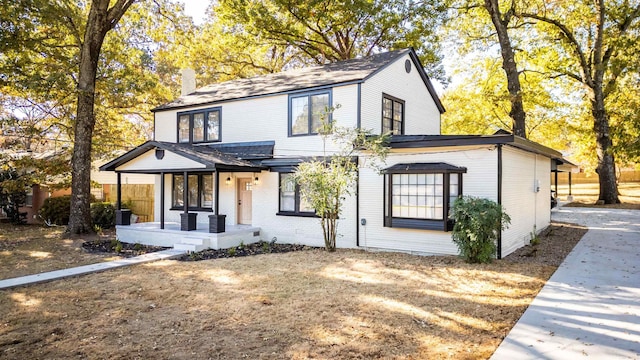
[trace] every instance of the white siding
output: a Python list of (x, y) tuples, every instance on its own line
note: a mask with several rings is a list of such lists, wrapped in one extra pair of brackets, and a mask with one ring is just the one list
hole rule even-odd
[(427, 135), (440, 134), (440, 113), (434, 101), (419, 74), (414, 63), (412, 63), (412, 71), (407, 74), (405, 70), (405, 60), (411, 60), (409, 55), (400, 58), (367, 80), (362, 86), (362, 128), (370, 129), (379, 134), (382, 127), (382, 97), (383, 93), (405, 101), (405, 135)]
[[(261, 180), (259, 185), (254, 187), (253, 198), (253, 226), (261, 227), (261, 238), (269, 242), (275, 237), (279, 243), (297, 243), (312, 246), (324, 246), (323, 236), (319, 218), (313, 218), (276, 215), (279, 205), (279, 194), (278, 190), (279, 176), (277, 172), (263, 172), (260, 176)], [(348, 197), (345, 201), (342, 213), (338, 222), (338, 237), (336, 241), (337, 247), (344, 248), (351, 248), (356, 247), (356, 202), (355, 197)]]
[[(322, 143), (319, 135), (288, 137), (288, 103), (289, 95), (284, 94), (245, 100), (232, 101), (206, 106), (192, 107), (187, 110), (205, 109), (211, 107), (221, 107), (221, 142), (226, 143), (275, 140), (275, 155), (321, 155)], [(357, 85), (337, 86), (332, 89), (332, 106), (341, 105), (333, 114), (333, 119), (340, 125), (354, 127), (357, 121)], [(159, 141), (176, 142), (177, 132), (177, 114), (185, 109), (156, 112), (155, 133), (155, 139)], [(333, 149), (329, 143), (328, 150)]]
[[(550, 224), (550, 178), (551, 162), (549, 158), (520, 150), (506, 145), (503, 149), (503, 188), (502, 203), (507, 213), (511, 218), (511, 223), (502, 235), (502, 257), (506, 256), (517, 249), (529, 243), (533, 231), (540, 232)], [(536, 183), (539, 182), (539, 191), (535, 191)]]
[(186, 158), (169, 151), (165, 151), (165, 156), (161, 159), (157, 159), (155, 155), (155, 150), (151, 150), (116, 168), (117, 171), (121, 171), (148, 170), (152, 171), (159, 170), (204, 168), (205, 166), (198, 162)]
[[(123, 173), (121, 177), (122, 184), (154, 184), (155, 179), (154, 175), (145, 174)], [(96, 169), (92, 169), (91, 174), (91, 180), (96, 182), (100, 184), (117, 184), (117, 174), (113, 171), (100, 171)]]
[[(384, 215), (383, 208), (384, 198), (383, 177), (370, 169), (362, 169), (360, 173), (360, 219), (366, 219), (366, 225), (360, 225), (360, 246), (364, 247), (405, 251), (430, 254), (458, 254), (457, 248), (451, 239), (451, 232), (384, 227), (383, 219)], [(497, 201), (497, 153), (494, 146), (486, 147), (463, 148), (412, 149), (411, 151), (395, 151), (388, 156), (386, 166), (390, 166), (400, 163), (444, 162), (457, 166), (467, 168), (467, 173), (463, 174), (463, 194), (487, 198)]]

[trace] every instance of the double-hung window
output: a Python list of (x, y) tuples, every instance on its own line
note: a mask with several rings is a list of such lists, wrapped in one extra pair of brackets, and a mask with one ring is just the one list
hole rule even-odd
[[(192, 210), (209, 211), (213, 208), (214, 186), (213, 174), (189, 174), (187, 177), (187, 194), (188, 208)], [(184, 174), (174, 174), (172, 184), (172, 209), (184, 209)]]
[(319, 92), (290, 95), (289, 100), (289, 136), (312, 135), (317, 134), (322, 126), (323, 122), (331, 121), (329, 111), (331, 104), (331, 90)]
[(178, 113), (178, 143), (184, 143), (217, 142), (221, 140), (221, 108), (214, 108)]
[(307, 216), (315, 216), (315, 211), (311, 205), (301, 196), (300, 185), (296, 183), (292, 173), (280, 173), (279, 200), (279, 210), (278, 215)]
[(397, 164), (385, 170), (385, 183), (384, 226), (391, 227), (438, 230), (446, 231), (451, 229), (452, 223), (449, 218), (449, 209), (457, 197), (462, 194), (462, 174), (466, 172), (466, 168), (457, 167), (446, 163), (415, 163), (413, 164)]
[(390, 132), (393, 135), (400, 135), (404, 134), (404, 101), (385, 94), (383, 94), (382, 109), (382, 134)]

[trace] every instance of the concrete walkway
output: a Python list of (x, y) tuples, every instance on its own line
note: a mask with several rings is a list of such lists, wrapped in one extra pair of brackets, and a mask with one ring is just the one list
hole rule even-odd
[(552, 220), (576, 223), (587, 226), (589, 230), (550, 279), (493, 355), (492, 359), (587, 359), (640, 359), (640, 211), (626, 210), (582, 208), (560, 208), (552, 212)]
[(171, 249), (145, 254), (136, 257), (126, 258), (113, 261), (105, 262), (54, 271), (3, 280), (0, 280), (0, 289), (5, 289), (20, 286), (44, 282), (91, 273), (98, 272), (121, 267), (177, 257), (184, 254), (186, 251)]

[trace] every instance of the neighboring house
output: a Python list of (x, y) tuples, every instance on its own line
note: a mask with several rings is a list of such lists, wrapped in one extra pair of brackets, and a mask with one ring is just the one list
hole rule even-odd
[(321, 66), (226, 82), (188, 91), (176, 100), (155, 109), (155, 139), (102, 166), (101, 170), (114, 171), (118, 174), (155, 174), (155, 224), (128, 225), (127, 211), (118, 212), (118, 238), (123, 241), (165, 245), (191, 250), (207, 247), (220, 248), (261, 240), (323, 246), (322, 232), (313, 211), (300, 197), (299, 187), (293, 182), (291, 174), (299, 163), (322, 153), (322, 142), (316, 131), (320, 122), (320, 113), (327, 107), (340, 105), (329, 119), (342, 126), (366, 128), (378, 133), (391, 131), (390, 152), (382, 175), (364, 167), (360, 169), (356, 194), (347, 199), (339, 220), (337, 246), (344, 248), (360, 247), (427, 254), (457, 254), (458, 250), (451, 239), (448, 211), (453, 199), (460, 195), (484, 197), (501, 203), (512, 218), (511, 226), (500, 234), (498, 257), (505, 256), (529, 242), (531, 231), (540, 231), (550, 224), (550, 172), (564, 162), (559, 152), (508, 133), (485, 136), (440, 135), (440, 115), (445, 111), (414, 51), (406, 49)]

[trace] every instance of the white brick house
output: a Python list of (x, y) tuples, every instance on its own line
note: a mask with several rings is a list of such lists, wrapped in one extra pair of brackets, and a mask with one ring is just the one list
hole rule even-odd
[(327, 106), (338, 106), (330, 119), (343, 126), (371, 129), (377, 133), (392, 131), (391, 150), (386, 162), (387, 171), (382, 176), (366, 168), (360, 169), (356, 195), (346, 200), (339, 222), (337, 247), (350, 248), (362, 247), (432, 254), (456, 254), (447, 217), (450, 201), (460, 194), (484, 197), (500, 202), (512, 219), (512, 225), (501, 234), (498, 257), (503, 257), (528, 242), (530, 231), (544, 229), (550, 222), (550, 173), (563, 159), (559, 152), (507, 133), (490, 136), (440, 136), (440, 115), (445, 111), (414, 51), (405, 49), (342, 62), (253, 78), (236, 80), (200, 88), (155, 109), (155, 139), (100, 167), (119, 173), (156, 174), (155, 223), (126, 225), (126, 215), (119, 218), (118, 237), (123, 241), (168, 245), (194, 250), (206, 247), (224, 248), (261, 239), (321, 246), (323, 242), (318, 219), (300, 198), (296, 185), (290, 181), (290, 174), (301, 160), (321, 154), (322, 140), (314, 131), (319, 123), (318, 114)]

